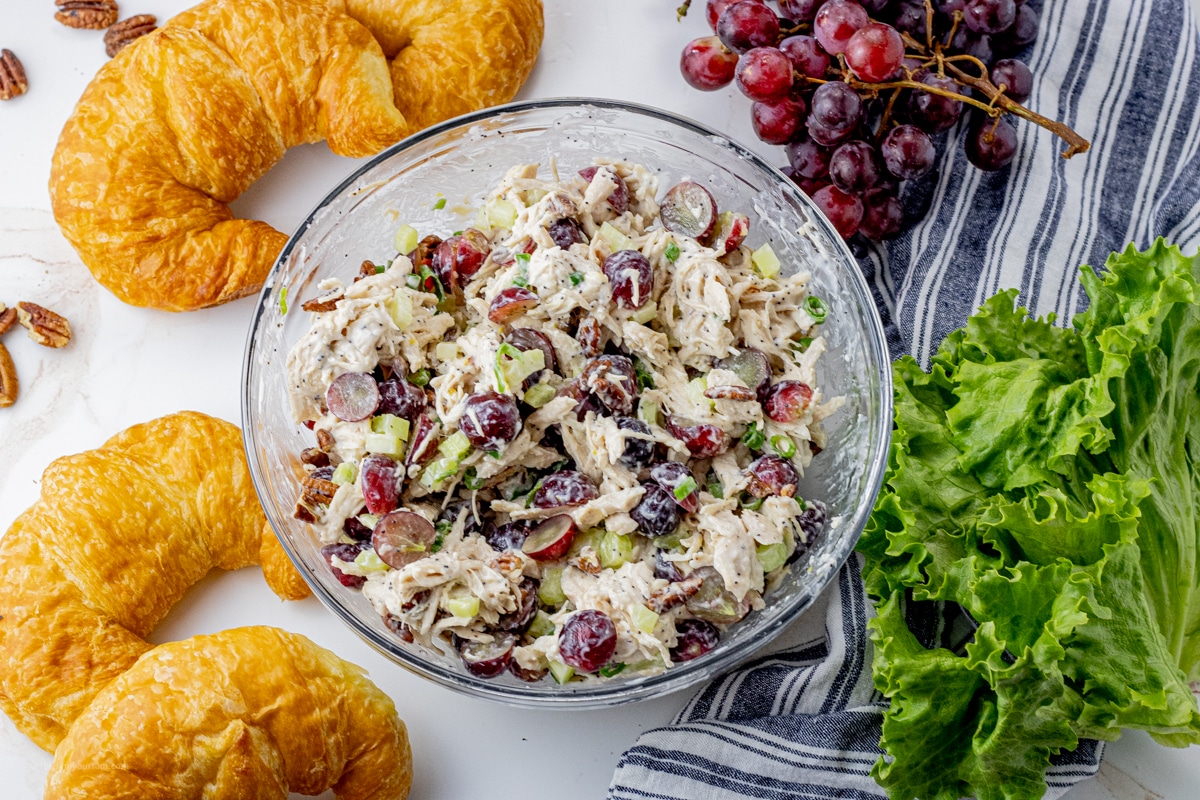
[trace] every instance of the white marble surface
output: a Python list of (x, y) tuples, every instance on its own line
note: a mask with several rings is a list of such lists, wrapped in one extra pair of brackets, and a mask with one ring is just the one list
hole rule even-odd
[[(50, 158), (59, 129), (88, 80), (105, 59), (99, 33), (65, 29), (52, 19), (52, 4), (4, 1), (0, 45), (17, 51), (29, 72), (30, 94), (0, 106), (0, 301), (31, 300), (68, 316), (76, 334), (67, 349), (49, 350), (33, 344), (18, 329), (5, 338), (22, 380), (19, 404), (0, 412), (0, 531), (37, 498), (41, 471), (55, 457), (93, 447), (125, 426), (182, 409), (196, 409), (237, 422), (240, 360), (254, 301), (248, 299), (215, 309), (177, 316), (125, 306), (96, 284), (54, 227), (46, 189)], [(679, 695), (610, 711), (557, 713), (516, 710), (463, 697), (418, 679), (382, 659), (326, 613), (315, 599), (284, 605), (269, 593), (256, 569), (213, 575), (194, 588), (152, 638), (165, 641), (250, 623), (270, 624), (300, 632), (363, 666), (396, 701), (411, 730), (416, 760), (415, 798), (601, 798), (619, 754), (645, 729), (666, 722), (685, 699)], [(546, 0), (547, 36), (539, 64), (521, 98), (571, 95), (613, 97), (661, 107), (702, 121), (751, 143), (747, 102), (728, 91), (705, 95), (688, 89), (676, 74), (679, 48), (705, 28), (700, 12), (676, 25), (673, 0)], [(1170, 751), (1137, 734), (1112, 746), (1102, 774), (1071, 792), (1070, 800), (1146, 800), (1195, 798), (1200, 772), (1196, 751)], [(235, 204), (236, 210), (289, 231), (332, 184), (355, 166), (319, 145), (297, 148)], [(50, 760), (0, 715), (0, 772), (7, 798), (38, 799)], [(126, 13), (155, 13), (162, 19), (190, 4), (188, 0), (126, 0)], [(780, 150), (760, 145), (761, 151), (780, 163)]]

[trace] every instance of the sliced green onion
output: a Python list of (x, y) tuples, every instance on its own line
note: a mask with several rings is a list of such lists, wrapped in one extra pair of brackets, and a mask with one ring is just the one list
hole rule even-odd
[(386, 264), (375, 264), (374, 266), (376, 274), (380, 274), (384, 273), (391, 262), (390, 261)]
[(526, 378), (545, 368), (545, 355), (541, 349), (535, 348), (525, 351), (521, 351), (509, 343), (502, 343), (497, 353), (494, 371), (498, 391), (507, 392), (512, 388), (518, 388)]
[(569, 274), (569, 279), (573, 287), (577, 287), (583, 282), (585, 277), (582, 272), (576, 271)]
[(513, 279), (513, 285), (522, 288), (526, 288), (528, 285), (528, 279), (519, 276)]
[(516, 263), (520, 264), (523, 267), (527, 266), (530, 262), (531, 258), (530, 254), (521, 252), (515, 254), (514, 258)]
[(805, 352), (812, 343), (813, 341), (813, 337), (803, 337), (797, 341), (790, 343), (789, 348), (796, 352)]
[(469, 467), (464, 474), (463, 481), (464, 486), (469, 490), (475, 491), (483, 488), (485, 481), (477, 476), (475, 467)]
[(442, 197), (437, 200), (433, 206), (433, 209), (437, 210), (441, 210), (445, 208), (446, 204), (446, 198)]
[(675, 262), (678, 258), (680, 254), (680, 250), (674, 241), (668, 243), (664, 251), (665, 258), (671, 262)]
[(820, 324), (825, 321), (828, 313), (828, 308), (825, 303), (821, 298), (814, 295), (809, 295), (806, 299), (804, 305), (805, 310), (813, 319), (815, 323)]
[(741, 441), (750, 449), (756, 451), (761, 449), (765, 441), (765, 437), (763, 429), (759, 426), (755, 424), (748, 427), (742, 436)]
[(707, 482), (707, 491), (714, 497), (718, 499), (724, 499), (724, 495), (723, 486), (719, 480), (714, 476)]
[(444, 544), (447, 533), (439, 528), (436, 533), (435, 538), (430, 547), (429, 552), (432, 554), (440, 551)]
[(425, 367), (410, 374), (408, 378), (409, 382), (419, 387), (423, 387), (427, 385), (433, 376), (432, 370)]
[(779, 434), (771, 437), (770, 442), (771, 448), (780, 456), (784, 458), (790, 458), (794, 456), (796, 452), (796, 445), (790, 437), (782, 434)]
[(405, 282), (409, 289), (420, 290), (421, 280), (419, 276), (415, 274), (410, 274), (405, 277)]
[(452, 231), (452, 236), (460, 236), (464, 233), (463, 232), (462, 230), (457, 230), (453, 232)]
[(691, 495), (697, 488), (697, 482), (690, 476), (684, 479), (680, 484), (673, 489), (674, 497), (681, 502)]
[(643, 361), (639, 358), (635, 358), (633, 362), (636, 382), (639, 390), (654, 389), (655, 386), (652, 374)]
[(398, 253), (406, 255), (416, 249), (418, 245), (419, 237), (417, 230), (408, 224), (403, 224), (397, 229), (394, 239), (394, 248)]
[(743, 497), (741, 503), (741, 507), (749, 510), (756, 511), (760, 509), (764, 502), (764, 498), (758, 498), (750, 496), (751, 497)]
[(603, 666), (598, 670), (598, 674), (603, 677), (613, 677), (620, 673), (626, 668), (626, 664), (623, 662), (615, 662)]
[(288, 288), (284, 287), (280, 289), (279, 306), (281, 315), (286, 315), (288, 309), (287, 300)]

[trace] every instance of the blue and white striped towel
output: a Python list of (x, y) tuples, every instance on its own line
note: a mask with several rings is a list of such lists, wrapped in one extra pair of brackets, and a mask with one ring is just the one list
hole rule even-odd
[[(961, 147), (962, 126), (949, 133), (941, 171), (916, 188), (932, 208), (928, 216), (898, 240), (867, 249), (859, 258), (883, 318), (893, 356), (910, 353), (925, 364), (946, 334), (959, 327), (983, 300), (1004, 288), (1020, 287), (1022, 303), (1039, 314), (1053, 313), (1067, 322), (1086, 301), (1074, 276), (1079, 264), (1103, 265), (1107, 255), (1132, 241), (1144, 250), (1159, 234), (1192, 253), (1200, 242), (1200, 39), (1188, 0), (1030, 0), (1041, 16), (1040, 37), (1026, 55), (1037, 82), (1028, 104), (1046, 116), (1062, 120), (1092, 142), (1092, 151), (1068, 161), (1061, 158), (1062, 144), (1049, 132), (1018, 121), (1019, 151), (1010, 169), (988, 175), (969, 166)], [(864, 593), (857, 555), (844, 567), (826, 594), (765, 655), (708, 685), (691, 700), (670, 726), (646, 732), (621, 758), (609, 790), (608, 800), (879, 799), (885, 796), (869, 775), (879, 755), (880, 721), (886, 702), (872, 687), (866, 623), (873, 611)], [(1098, 770), (1103, 745), (1082, 741), (1078, 749), (1057, 759), (1048, 774), (1049, 799)], [(929, 645), (954, 646), (962, 628), (935, 608), (925, 608), (909, 627), (925, 630)]]

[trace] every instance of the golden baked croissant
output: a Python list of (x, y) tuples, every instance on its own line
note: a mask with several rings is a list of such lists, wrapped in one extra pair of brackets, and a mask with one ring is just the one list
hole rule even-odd
[[(262, 222), (236, 219), (227, 205), (277, 162), (287, 147), (326, 138), (333, 152), (353, 157), (373, 154), (423, 126), (465, 111), (510, 99), (531, 71), (542, 36), (541, 0), (351, 0), (351, 14), (344, 0), (206, 0), (123, 49), (89, 84), (61, 135), (52, 162), (50, 193), (56, 220), (95, 277), (125, 302), (175, 311), (211, 306), (256, 292), (288, 237)], [(391, 69), (370, 29), (377, 26), (394, 60)]]
[(252, 486), (237, 426), (194, 412), (184, 412), (132, 427), (108, 440), (101, 448), (56, 460), (44, 471), (40, 499), (14, 522), (0, 544), (0, 707), (37, 745), (52, 751), (70, 724), (102, 687), (126, 670), (152, 646), (143, 640), (193, 584), (215, 567), (228, 570), (265, 562), (267, 583), (285, 600), (306, 596), (307, 588), (288, 562), (267, 523)]
[(158, 646), (102, 690), (75, 722), (57, 750), (47, 781), (46, 800), (127, 798), (141, 800), (188, 800), (206, 798), (286, 800), (289, 791), (314, 796), (330, 788), (345, 800), (398, 800), (407, 796), (412, 778), (411, 754), (405, 726), (398, 718), (392, 701), (356, 667), (301, 636), (268, 627), (247, 627)]

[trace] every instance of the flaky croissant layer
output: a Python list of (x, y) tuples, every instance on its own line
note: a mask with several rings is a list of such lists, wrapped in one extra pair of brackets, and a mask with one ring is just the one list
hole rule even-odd
[(412, 780), (410, 747), (404, 724), (398, 719), (392, 701), (357, 668), (301, 636), (268, 627), (247, 627), (158, 646), (102, 690), (76, 721), (57, 750), (44, 793), (47, 800), (195, 800), (285, 800), (290, 792), (313, 796), (331, 788), (342, 800), (398, 800), (407, 796)]

